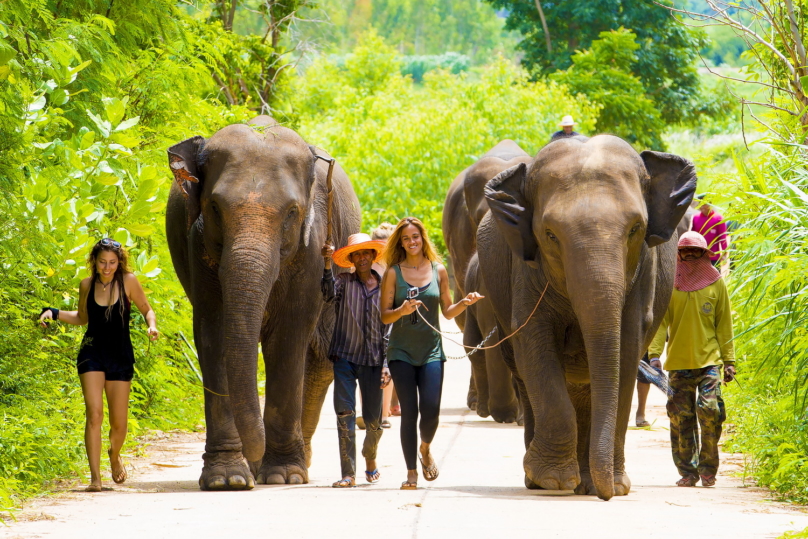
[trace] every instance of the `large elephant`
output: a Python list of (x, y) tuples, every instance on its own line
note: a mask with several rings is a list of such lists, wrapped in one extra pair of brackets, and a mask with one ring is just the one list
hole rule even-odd
[[(482, 284), (476, 281), (469, 289), (466, 285), (466, 277), (471, 259), (476, 254), (476, 234), (478, 225), (489, 209), (484, 194), (485, 184), (500, 172), (520, 163), (529, 163), (531, 158), (516, 142), (507, 139), (500, 142), (473, 164), (460, 173), (452, 182), (445, 201), (443, 215), (443, 232), (454, 277), (454, 297), (457, 302), (471, 290), (477, 290)], [(516, 420), (517, 410), (517, 399), (511, 380), (511, 375), (497, 348), (485, 351), (481, 350), (469, 356), (472, 364), (472, 373), (467, 400), (468, 405), (482, 417), (492, 416), (497, 422), (512, 422)], [(464, 330), (464, 344), (476, 347), (485, 336), (490, 334), (493, 326), (477, 324), (493, 320), (493, 312), (488, 302), (480, 302), (456, 318), (458, 326)], [(468, 327), (467, 320), (472, 320), (472, 326)]]
[[(334, 322), (333, 310), (324, 308), (320, 287), (323, 270), (321, 248), (326, 239), (327, 203), (326, 164), (315, 156), (329, 157), (322, 151), (309, 146), (298, 134), (266, 117), (258, 117), (250, 125), (236, 124), (223, 128), (207, 140), (197, 135), (168, 149), (169, 163), (176, 180), (171, 188), (166, 215), (167, 237), (174, 267), (192, 305), (194, 335), (203, 376), (207, 435), (200, 486), (203, 490), (248, 489), (259, 483), (307, 483), (310, 460), (310, 441), (316, 427), (324, 397), (333, 376), (326, 354)], [(358, 200), (344, 171), (336, 164), (333, 173), (333, 238), (336, 244), (345, 244), (349, 235), (359, 231), (361, 215)], [(257, 352), (260, 343), (266, 367), (266, 400), (262, 419), (257, 390)]]
[(485, 196), (491, 209), (478, 228), (477, 244), (481, 270), (500, 325), (507, 334), (522, 327), (502, 348), (506, 359), (515, 369), (521, 391), (526, 392), (524, 478), (528, 488), (573, 489), (580, 494), (596, 494), (604, 500), (629, 493), (631, 483), (625, 471), (624, 444), (638, 363), (660, 323), (671, 296), (675, 266), (677, 226), (692, 199), (697, 182), (693, 163), (676, 155), (647, 151), (638, 154), (627, 142), (610, 135), (598, 135), (586, 141), (571, 139), (557, 141), (544, 147), (530, 165), (521, 164), (503, 172), (487, 184)]

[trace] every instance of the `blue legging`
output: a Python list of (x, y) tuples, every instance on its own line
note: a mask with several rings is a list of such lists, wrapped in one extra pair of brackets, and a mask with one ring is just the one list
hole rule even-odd
[(401, 427), (400, 434), (402, 447), (408, 471), (417, 469), (418, 438), (417, 427), (419, 411), (421, 416), (420, 423), (420, 436), (422, 442), (431, 443), (438, 428), (444, 369), (444, 361), (431, 362), (419, 367), (414, 366), (404, 361), (395, 360), (388, 363), (401, 406)]

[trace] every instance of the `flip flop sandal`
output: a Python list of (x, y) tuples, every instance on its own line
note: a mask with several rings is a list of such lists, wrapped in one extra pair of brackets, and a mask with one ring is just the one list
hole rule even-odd
[(352, 477), (351, 479), (342, 479), (332, 484), (332, 488), (350, 488), (355, 487), (355, 481)]
[(649, 427), (652, 424), (646, 420), (641, 420), (643, 421), (636, 421), (636, 427), (641, 428)]
[(433, 481), (438, 478), (439, 472), (434, 457), (432, 457), (432, 462), (431, 466), (427, 467), (424, 463), (423, 459), (419, 455), (419, 459), (421, 463), (422, 467), (422, 473), (424, 477), (427, 481)]
[(400, 405), (395, 405), (397, 406), (392, 406), (390, 410), (390, 415), (395, 416), (400, 416), (401, 412)]
[(391, 424), (388, 419), (384, 419), (381, 423), (381, 428), (391, 428), (392, 425)]
[(406, 481), (401, 484), (400, 490), (416, 490), (417, 488), (417, 483), (411, 483), (407, 481)]
[(700, 475), (703, 488), (704, 487), (711, 487), (715, 485), (716, 481), (716, 476), (714, 475)]
[(689, 475), (690, 476), (685, 476), (676, 482), (676, 485), (680, 487), (695, 487), (699, 479), (697, 476), (693, 476)]
[(375, 483), (379, 481), (380, 479), (380, 474), (377, 468), (372, 471), (365, 471), (366, 479), (368, 483)]
[[(122, 461), (119, 456), (119, 461), (121, 468), (121, 470), (117, 475), (113, 470), (111, 474), (113, 481), (117, 484), (123, 484), (127, 478), (127, 473)], [(111, 466), (112, 464), (112, 458), (111, 449), (109, 449), (108, 454), (110, 461)]]

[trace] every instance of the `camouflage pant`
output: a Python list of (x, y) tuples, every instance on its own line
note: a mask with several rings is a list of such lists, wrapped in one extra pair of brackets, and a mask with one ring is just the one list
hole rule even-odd
[[(721, 383), (720, 366), (711, 366), (700, 369), (670, 371), (669, 378), (671, 393), (666, 406), (670, 422), (670, 433), (673, 459), (681, 476), (694, 475), (716, 475), (719, 463), (719, 453), (718, 444), (722, 431), (722, 425), (727, 416), (721, 393)], [(699, 452), (699, 443), (697, 421), (701, 429), (701, 447)]]

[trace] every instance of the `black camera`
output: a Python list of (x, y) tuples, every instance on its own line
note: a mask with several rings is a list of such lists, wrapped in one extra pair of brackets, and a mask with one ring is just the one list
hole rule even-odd
[[(416, 287), (409, 287), (407, 290), (407, 299), (414, 299), (418, 297), (419, 293), (419, 289)], [(418, 324), (418, 312), (412, 312), (410, 316), (411, 324)]]

